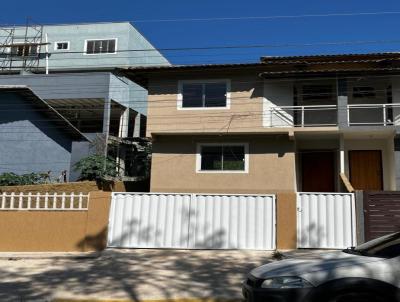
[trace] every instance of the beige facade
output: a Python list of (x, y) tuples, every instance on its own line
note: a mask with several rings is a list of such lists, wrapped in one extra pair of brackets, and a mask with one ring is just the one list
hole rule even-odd
[[(295, 191), (295, 162), (294, 143), (285, 135), (229, 135), (225, 136), (160, 136), (153, 142), (153, 150), (151, 184), (151, 192), (193, 192), (216, 193), (254, 193), (291, 192)], [(243, 173), (226, 173), (222, 172), (200, 173), (196, 170), (197, 144), (216, 142), (221, 143), (248, 143), (248, 171)]]
[[(167, 79), (165, 77), (152, 79), (149, 85), (147, 136), (151, 136), (155, 134), (162, 134), (191, 133), (195, 134), (222, 133), (246, 133), (269, 132), (272, 130), (264, 127), (263, 126), (263, 99), (264, 81), (258, 75), (257, 69), (244, 74), (239, 72), (233, 73), (224, 73), (212, 72), (212, 76), (208, 73), (186, 74), (184, 77), (180, 76), (172, 76)], [(180, 81), (189, 80), (227, 80), (230, 87), (228, 93), (229, 108), (209, 109), (188, 108), (182, 109), (178, 109), (179, 93), (179, 87)], [(287, 129), (279, 129), (283, 133), (288, 133)], [(279, 131), (275, 128), (273, 132)]]

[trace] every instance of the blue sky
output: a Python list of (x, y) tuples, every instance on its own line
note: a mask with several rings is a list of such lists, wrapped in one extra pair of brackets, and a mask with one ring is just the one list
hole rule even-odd
[[(164, 54), (174, 63), (184, 64), (195, 63), (253, 62), (263, 55), (297, 55), (323, 53), (374, 52), (396, 51), (400, 48), (400, 14), (389, 15), (303, 18), (256, 20), (173, 22), (136, 22), (135, 26), (158, 48), (197, 47), (232, 45), (269, 45), (321, 43), (344, 41), (399, 41), (399, 42), (350, 45), (317, 45), (309, 46), (250, 48), (227, 50), (181, 51), (165, 51)], [(342, 13), (363, 12), (400, 12), (400, 1), (390, 0), (381, 1), (361, 0), (312, 1), (284, 0), (277, 1), (257, 0), (236, 1), (230, 0), (191, 0), (123, 1), (119, 0), (107, 1), (82, 1), (72, 0), (66, 1), (42, 0), (38, 2), (30, 1), (19, 1), (17, 7), (13, 1), (2, 2), (2, 13), (0, 17), (0, 24), (23, 24), (28, 15), (40, 23), (65, 23), (103, 21), (124, 21), (164, 19), (237, 17)]]

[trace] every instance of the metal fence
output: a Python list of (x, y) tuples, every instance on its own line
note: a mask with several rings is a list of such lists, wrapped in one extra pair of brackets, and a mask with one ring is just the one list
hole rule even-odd
[(66, 194), (66, 193), (59, 194), (55, 193), (13, 193), (2, 193), (0, 196), (0, 211), (17, 211), (21, 210), (34, 211), (83, 211), (88, 209), (89, 196), (82, 193), (77, 194), (73, 193)]
[(298, 248), (329, 248), (340, 249), (356, 245), (356, 229), (355, 206), (354, 194), (350, 193), (310, 193), (297, 193), (297, 244)]
[(275, 195), (238, 195), (216, 194), (185, 194), (163, 193), (113, 193), (110, 215), (108, 242), (108, 247), (139, 248), (171, 248), (194, 249), (247, 249), (270, 250), (275, 249), (276, 233)]

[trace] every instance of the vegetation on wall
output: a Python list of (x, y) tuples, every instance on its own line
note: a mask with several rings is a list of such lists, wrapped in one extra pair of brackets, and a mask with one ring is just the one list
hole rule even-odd
[(7, 173), (0, 174), (0, 186), (5, 186), (26, 185), (43, 184), (44, 182), (45, 184), (48, 179), (48, 174), (44, 173), (32, 173), (19, 175), (11, 172)]
[(110, 157), (106, 157), (102, 155), (95, 154), (84, 158), (77, 162), (74, 166), (74, 170), (80, 172), (79, 180), (104, 180), (107, 176), (112, 177), (116, 176), (116, 163), (114, 159)]

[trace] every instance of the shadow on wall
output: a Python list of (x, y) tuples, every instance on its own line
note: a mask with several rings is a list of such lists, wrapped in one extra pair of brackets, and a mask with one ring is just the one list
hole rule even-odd
[[(215, 136), (202, 136), (198, 139), (194, 139), (190, 137), (186, 137), (169, 135), (167, 137), (161, 136), (153, 143), (153, 153), (166, 154), (172, 154), (178, 156), (185, 154), (193, 155), (197, 154), (196, 143), (216, 143), (227, 142), (234, 143), (236, 142), (241, 143), (245, 142), (243, 136), (230, 135), (223, 136), (222, 134), (217, 137)], [(293, 142), (288, 140), (287, 135), (277, 135), (273, 136), (265, 135), (255, 135), (251, 136), (247, 136), (245, 140), (249, 143), (249, 155), (256, 154), (277, 154), (279, 158), (285, 156), (286, 153), (294, 153), (294, 147)]]
[(96, 251), (100, 251), (104, 250), (107, 246), (107, 227), (106, 227), (102, 229), (102, 231), (97, 234), (92, 236), (88, 236), (88, 235), (77, 244), (77, 248), (82, 251), (86, 251), (91, 250)]
[(42, 145), (48, 143), (43, 140), (43, 136), (47, 136), (51, 142), (55, 142), (56, 143), (68, 152), (71, 152), (72, 144), (72, 139), (62, 131), (62, 127), (59, 125), (52, 122), (44, 113), (43, 108), (35, 106), (34, 103), (28, 100), (21, 95), (15, 92), (0, 92), (0, 97), (1, 103), (8, 103), (7, 109), (9, 110), (0, 112), (0, 128), (9, 129), (13, 127), (13, 124), (17, 124), (25, 130), (12, 133), (12, 137), (15, 139), (31, 141), (36, 137), (37, 141)]

